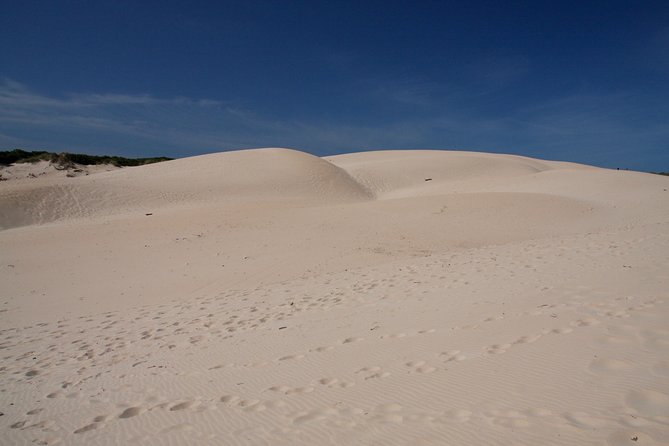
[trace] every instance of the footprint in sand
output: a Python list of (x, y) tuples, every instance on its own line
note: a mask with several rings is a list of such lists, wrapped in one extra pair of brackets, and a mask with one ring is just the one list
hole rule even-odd
[(584, 412), (569, 412), (564, 414), (564, 418), (572, 425), (579, 428), (589, 430), (598, 428), (602, 427), (606, 425), (605, 421), (601, 419)]
[(404, 407), (396, 403), (388, 403), (379, 405), (374, 408), (375, 415), (371, 419), (374, 421), (384, 423), (395, 423), (393, 424), (401, 423), (405, 420), (405, 416), (403, 413)]
[(652, 349), (656, 351), (661, 350), (669, 350), (669, 331), (661, 329), (656, 330), (645, 330), (640, 333), (644, 340), (643, 344), (647, 348)]
[(448, 423), (464, 423), (469, 421), (472, 416), (472, 412), (467, 410), (461, 409), (451, 409), (444, 412), (442, 416), (439, 417), (435, 420), (438, 421)]
[(94, 430), (101, 428), (104, 424), (94, 422), (82, 427), (78, 429), (73, 432), (75, 434), (79, 434)]
[(226, 367), (226, 364), (220, 364), (213, 366), (207, 369), (210, 371), (221, 369)]
[(15, 429), (20, 429), (24, 427), (27, 422), (25, 419), (24, 421), (22, 421), (16, 422), (11, 425), (10, 424), (10, 428)]
[(303, 354), (297, 354), (293, 355), (287, 355), (279, 358), (278, 361), (297, 360), (302, 359), (306, 356)]
[(520, 412), (511, 410), (512, 411), (505, 411), (499, 412), (495, 411), (492, 415), (492, 422), (497, 425), (511, 429), (520, 428), (525, 428), (530, 426), (531, 424), (526, 415)]
[(653, 390), (642, 389), (630, 391), (625, 398), (627, 405), (642, 415), (647, 416), (667, 416), (669, 413), (669, 395)]
[(607, 317), (620, 319), (621, 318), (629, 318), (630, 316), (631, 315), (627, 312), (622, 310), (611, 310), (613, 311), (608, 311), (604, 313)]
[(231, 405), (235, 404), (235, 403), (241, 399), (239, 396), (235, 395), (225, 395), (220, 398), (220, 402)]
[(350, 337), (348, 338), (347, 338), (342, 341), (341, 340), (341, 344), (348, 344), (363, 341), (363, 338), (359, 337)]
[(663, 361), (659, 362), (653, 366), (651, 368), (652, 373), (658, 376), (669, 377), (669, 361)]
[(322, 347), (318, 347), (311, 350), (310, 351), (321, 353), (332, 350), (336, 347), (332, 346), (320, 346)]
[(141, 414), (144, 410), (145, 409), (139, 406), (134, 406), (136, 407), (130, 407), (124, 410), (118, 417), (120, 419), (124, 419), (134, 417)]
[(198, 401), (189, 400), (177, 404), (169, 408), (170, 411), (178, 411), (188, 409), (192, 407), (194, 407), (198, 405)]

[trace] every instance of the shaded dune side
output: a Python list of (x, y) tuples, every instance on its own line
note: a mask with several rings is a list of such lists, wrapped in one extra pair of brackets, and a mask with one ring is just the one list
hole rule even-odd
[[(556, 163), (517, 156), (471, 152), (427, 150), (399, 150), (395, 151), (385, 151), (365, 152), (333, 156), (326, 158), (334, 164), (346, 170), (362, 184), (372, 191), (380, 198), (397, 198), (409, 196), (448, 193), (458, 187), (467, 186), (468, 191), (480, 191), (491, 185), (509, 178), (522, 177), (562, 167), (560, 163)], [(592, 169), (586, 166), (573, 165), (577, 168)]]
[(52, 222), (62, 220), (152, 209), (167, 205), (195, 205), (219, 200), (254, 201), (276, 200), (280, 199), (322, 203), (355, 202), (372, 198), (372, 194), (355, 180), (344, 170), (318, 157), (290, 149), (254, 149), (205, 155), (99, 174), (77, 179), (58, 179), (32, 184), (10, 185), (0, 190), (0, 229)]
[(642, 213), (646, 219), (666, 216), (666, 207), (649, 205), (649, 203), (669, 203), (669, 178), (645, 173), (605, 169), (576, 163), (539, 160), (520, 156), (474, 152), (406, 150), (355, 153), (328, 157), (329, 161), (346, 170), (380, 199), (392, 199), (470, 193), (505, 193), (538, 194), (565, 198), (581, 204), (588, 203), (600, 209), (615, 209), (629, 218)]
[(372, 194), (359, 184), (344, 170), (318, 157), (297, 150), (278, 148), (267, 148), (218, 153), (198, 156), (145, 166), (140, 169), (125, 169), (119, 172), (100, 175), (96, 178), (114, 178), (120, 180), (133, 181), (149, 190), (159, 190), (169, 193), (186, 195), (192, 198), (200, 199), (213, 197), (224, 198), (283, 198), (316, 199), (325, 202), (352, 201), (370, 199)]

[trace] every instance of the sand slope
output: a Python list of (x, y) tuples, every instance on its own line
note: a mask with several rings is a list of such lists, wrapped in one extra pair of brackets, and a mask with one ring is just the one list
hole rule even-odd
[(505, 155), (432, 151), (371, 152), (320, 158), (289, 149), (261, 149), (202, 156), (77, 178), (48, 178), (0, 183), (0, 315), (3, 361), (0, 379), (0, 439), (7, 444), (506, 444), (667, 444), (669, 424), (669, 178)]
[(200, 156), (114, 171), (76, 179), (50, 176), (47, 181), (12, 183), (0, 189), (0, 228), (8, 228), (75, 218), (116, 215), (122, 212), (138, 212), (167, 206), (186, 205), (222, 200), (250, 200), (256, 201), (298, 199), (304, 202), (316, 201), (320, 203), (363, 199), (370, 196), (369, 192), (350, 177), (347, 172), (312, 155), (288, 149), (260, 149)]

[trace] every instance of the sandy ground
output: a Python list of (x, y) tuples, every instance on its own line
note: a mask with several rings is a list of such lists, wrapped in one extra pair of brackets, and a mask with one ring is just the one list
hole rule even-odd
[(433, 151), (370, 152), (322, 158), (287, 149), (262, 149), (201, 156), (73, 178), (57, 174), (0, 183), (0, 444), (424, 445), (669, 445), (669, 178), (505, 155)]
[(12, 164), (8, 166), (0, 165), (0, 181), (31, 181), (35, 179), (72, 178), (103, 172), (118, 170), (120, 168), (110, 164), (92, 165), (82, 165), (74, 163), (70, 165), (65, 166), (45, 161), (39, 161), (34, 163), (20, 163)]

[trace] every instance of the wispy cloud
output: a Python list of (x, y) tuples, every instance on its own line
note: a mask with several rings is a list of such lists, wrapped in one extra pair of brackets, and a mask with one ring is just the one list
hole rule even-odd
[(59, 98), (39, 94), (32, 91), (25, 85), (10, 79), (4, 79), (0, 85), (0, 105), (4, 105), (26, 109), (38, 106), (72, 110), (80, 108), (110, 105), (183, 105), (201, 106), (206, 107), (224, 105), (221, 101), (209, 99), (193, 99), (185, 97), (165, 98), (157, 98), (147, 94), (138, 95), (120, 94), (93, 94), (71, 93)]
[[(159, 154), (185, 156), (210, 151), (269, 146), (292, 147), (322, 155), (345, 151), (391, 148), (451, 148), (512, 153), (613, 166), (621, 166), (651, 170), (658, 166), (644, 166), (643, 161), (649, 159), (669, 164), (669, 155), (657, 156), (669, 139), (669, 123), (662, 116), (662, 97), (657, 98), (657, 112), (648, 111), (649, 98), (641, 100), (637, 91), (605, 95), (592, 93), (573, 94), (531, 105), (507, 109), (501, 114), (476, 113), (476, 104), (465, 107), (467, 97), (459, 97), (445, 86), (427, 82), (413, 81), (379, 84), (371, 94), (375, 104), (363, 113), (352, 116), (344, 114), (332, 119), (312, 117), (298, 119), (284, 114), (266, 114), (231, 102), (204, 98), (160, 98), (149, 95), (91, 94), (74, 93), (58, 97), (39, 94), (19, 82), (7, 80), (0, 84), (0, 143), (6, 146), (138, 155)], [(393, 108), (399, 105), (410, 110), (420, 109), (420, 113), (402, 112), (379, 119), (374, 118), (374, 108)], [(362, 89), (369, 94), (371, 83)]]
[[(88, 134), (93, 146), (113, 148), (113, 144), (95, 142), (96, 137), (108, 141), (120, 137), (125, 139), (121, 146), (126, 145), (132, 137), (146, 144), (175, 146), (175, 141), (198, 141), (197, 137), (189, 129), (189, 116), (213, 114), (235, 115), (234, 109), (222, 101), (211, 99), (195, 99), (186, 97), (158, 98), (147, 94), (135, 95), (124, 94), (72, 93), (57, 97), (37, 93), (25, 85), (10, 79), (4, 79), (0, 84), (0, 127), (5, 133), (4, 141), (24, 142), (28, 144), (40, 141), (47, 146), (59, 145), (68, 140), (79, 141), (85, 138), (81, 135)], [(179, 121), (185, 118), (185, 122), (179, 126)], [(70, 139), (71, 134), (78, 136)]]

